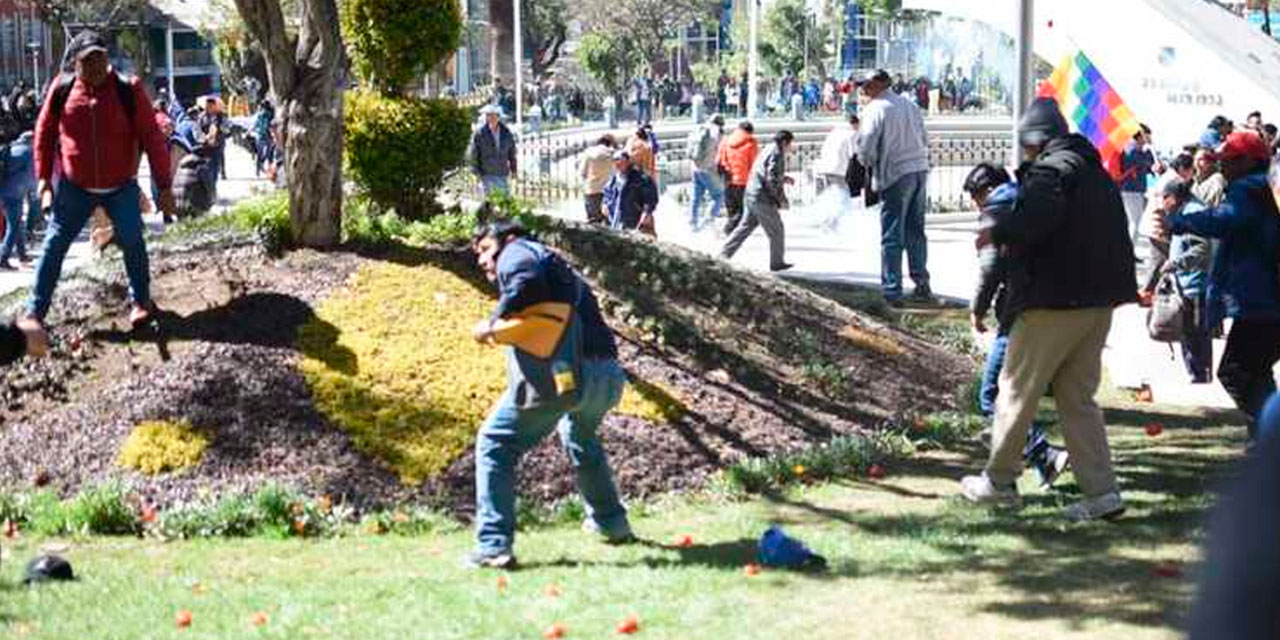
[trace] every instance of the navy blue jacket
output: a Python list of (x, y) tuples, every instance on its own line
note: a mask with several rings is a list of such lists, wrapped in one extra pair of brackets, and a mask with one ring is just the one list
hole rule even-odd
[(603, 199), (612, 229), (635, 229), (639, 223), (643, 213), (655, 211), (659, 198), (655, 184), (649, 176), (635, 166), (631, 166), (625, 174), (614, 174), (605, 185), (603, 192)]
[[(1004, 336), (1010, 331), (1016, 315), (1008, 314), (1007, 295), (1007, 282), (1011, 267), (1013, 247), (992, 245), (979, 251), (979, 284), (972, 301), (972, 312), (980, 317), (985, 316), (988, 311), (993, 309), (999, 326), (999, 333)], [(1001, 218), (1013, 214), (1018, 195), (1018, 186), (1011, 182), (1000, 185), (989, 193), (981, 212), (980, 221), (981, 226), (994, 226)]]
[(1271, 197), (1266, 172), (1256, 172), (1230, 182), (1222, 202), (1218, 207), (1190, 215), (1177, 214), (1168, 216), (1166, 225), (1172, 234), (1191, 233), (1204, 237), (1220, 239), (1208, 285), (1209, 323), (1215, 324), (1225, 317), (1238, 318), (1280, 318), (1280, 299), (1276, 273), (1277, 251), (1280, 244), (1280, 219), (1263, 209), (1256, 197)]
[(497, 267), (500, 298), (492, 316), (494, 320), (511, 315), (532, 305), (547, 302), (561, 302), (573, 305), (582, 328), (583, 356), (589, 358), (612, 358), (617, 356), (616, 342), (611, 330), (604, 321), (596, 298), (589, 286), (564, 259), (540, 243), (529, 239), (517, 239), (504, 246), (498, 257)]

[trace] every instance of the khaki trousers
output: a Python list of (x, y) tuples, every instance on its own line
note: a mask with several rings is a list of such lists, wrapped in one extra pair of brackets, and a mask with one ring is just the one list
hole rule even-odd
[(1011, 333), (1007, 356), (1000, 377), (991, 454), (986, 469), (987, 476), (997, 485), (1004, 486), (1014, 483), (1023, 470), (1022, 455), (1028, 431), (1045, 391), (1051, 385), (1075, 476), (1085, 496), (1094, 497), (1117, 490), (1102, 411), (1093, 399), (1101, 379), (1101, 355), (1111, 324), (1112, 308), (1089, 308), (1072, 310), (1028, 310), (1020, 315)]

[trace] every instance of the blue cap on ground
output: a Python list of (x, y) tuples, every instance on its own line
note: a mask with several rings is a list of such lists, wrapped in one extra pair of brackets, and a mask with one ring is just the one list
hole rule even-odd
[(759, 563), (765, 566), (798, 569), (813, 569), (820, 570), (826, 567), (826, 559), (812, 552), (800, 541), (788, 536), (777, 526), (771, 526), (762, 536), (758, 546), (757, 558)]

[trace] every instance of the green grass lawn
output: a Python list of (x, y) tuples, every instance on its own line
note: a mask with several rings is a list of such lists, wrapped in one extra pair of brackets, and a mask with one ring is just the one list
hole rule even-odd
[[(640, 619), (639, 637), (674, 639), (777, 638), (1175, 638), (1190, 607), (1209, 492), (1244, 446), (1242, 427), (1210, 425), (1220, 419), (1164, 412), (1149, 406), (1110, 412), (1114, 454), (1130, 511), (1119, 522), (1067, 525), (1056, 512), (1075, 497), (1075, 485), (1068, 475), (1054, 492), (1040, 491), (1025, 477), (1026, 508), (1016, 513), (988, 512), (956, 501), (956, 478), (976, 466), (977, 451), (931, 452), (896, 466), (880, 481), (844, 481), (738, 502), (683, 498), (645, 509), (633, 524), (646, 543), (623, 547), (602, 546), (575, 528), (546, 528), (520, 534), (517, 548), (523, 568), (509, 573), (465, 571), (457, 561), (472, 545), (467, 531), (415, 538), (366, 536), (315, 541), (223, 540), (166, 543), (122, 538), (5, 541), (0, 569), (0, 627), (9, 637), (87, 640), (161, 638), (538, 638), (551, 623), (562, 623), (568, 638), (613, 638), (615, 624), (632, 614)], [(749, 577), (742, 568), (753, 559), (755, 540), (770, 523), (778, 523), (829, 558), (832, 570), (820, 576), (771, 570)], [(19, 585), (22, 563), (41, 548), (53, 548), (74, 562), (80, 581), (28, 589)], [(182, 609), (192, 612), (192, 626), (178, 630), (174, 615)], [(1141, 427), (1156, 420), (1165, 426), (1163, 435), (1149, 438)], [(1158, 576), (1156, 566), (1171, 562), (1181, 569), (1177, 577)], [(692, 547), (675, 548), (677, 537), (692, 536)], [(251, 623), (256, 612), (266, 613), (265, 625)]]

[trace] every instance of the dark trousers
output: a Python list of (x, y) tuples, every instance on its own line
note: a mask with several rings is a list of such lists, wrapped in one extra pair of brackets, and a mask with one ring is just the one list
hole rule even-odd
[(1280, 319), (1236, 319), (1228, 335), (1226, 345), (1218, 371), (1218, 376), (1223, 386), (1238, 408), (1250, 416), (1249, 433), (1252, 439), (1256, 431), (1256, 422), (1264, 402), (1276, 389), (1272, 368), (1280, 358)]
[(597, 224), (607, 224), (607, 219), (602, 209), (603, 197), (603, 193), (586, 194), (584, 200), (587, 222)]
[(743, 215), (745, 186), (732, 185), (728, 185), (725, 190), (725, 201), (727, 212), (727, 217), (724, 229), (726, 234), (731, 234), (737, 226)]
[(1209, 382), (1211, 378), (1210, 374), (1212, 366), (1212, 335), (1209, 330), (1196, 327), (1188, 332), (1181, 343), (1181, 347), (1184, 363), (1188, 373), (1196, 383), (1204, 383)]

